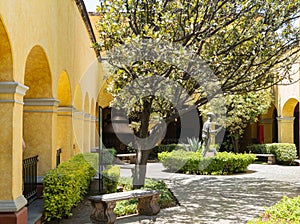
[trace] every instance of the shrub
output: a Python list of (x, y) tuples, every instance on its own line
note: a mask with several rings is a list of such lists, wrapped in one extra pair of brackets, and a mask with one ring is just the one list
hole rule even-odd
[(201, 153), (197, 152), (190, 152), (183, 150), (175, 150), (171, 152), (163, 152), (158, 154), (158, 158), (162, 163), (164, 167), (171, 171), (185, 170), (189, 170), (194, 169), (195, 164), (198, 165), (198, 161), (200, 161), (202, 157)]
[(150, 154), (149, 157), (149, 158), (153, 159), (157, 159), (158, 157), (158, 153), (165, 152), (169, 152), (173, 151), (177, 149), (182, 149), (183, 147), (182, 145), (178, 144), (164, 144), (157, 146), (152, 149)]
[(295, 144), (285, 143), (272, 143), (274, 144), (270, 144), (270, 149), (271, 153), (275, 154), (276, 160), (280, 163), (288, 164), (292, 164), (297, 157), (297, 152)]
[(271, 153), (270, 148), (269, 146), (272, 144), (254, 144), (247, 147), (247, 152), (253, 153), (256, 154), (269, 154)]
[(68, 216), (72, 215), (71, 210), (78, 202), (82, 200), (85, 193), (86, 193), (89, 186), (90, 182), (95, 175), (97, 171), (87, 162), (82, 154), (79, 154), (70, 159), (69, 161), (62, 163), (55, 169), (48, 171), (43, 181), (44, 187), (43, 193), (44, 201), (44, 211), (46, 220), (56, 219), (54, 218), (60, 219), (65, 216)]
[(276, 159), (279, 163), (286, 164), (292, 164), (293, 162), (297, 157), (297, 152), (295, 144), (287, 143), (273, 143), (271, 144), (255, 144), (247, 147), (247, 151), (257, 154), (269, 154), (271, 153), (275, 155)]
[(159, 159), (166, 168), (172, 171), (176, 171), (185, 173), (204, 174), (211, 174), (215, 175), (224, 174), (229, 174), (243, 172), (247, 169), (248, 166), (256, 160), (256, 157), (252, 154), (237, 154), (225, 152), (219, 152), (216, 156), (212, 157), (208, 157), (202, 158), (201, 153), (197, 152), (188, 152), (180, 150), (179, 151), (167, 152), (162, 153), (158, 154)]
[(118, 184), (120, 177), (120, 167), (116, 166), (109, 165), (103, 172), (103, 184), (105, 189), (105, 193), (113, 193), (117, 191)]
[(187, 151), (189, 151), (196, 152), (201, 150), (201, 145), (202, 147), (201, 141), (197, 138), (187, 138), (187, 140), (188, 144), (183, 144), (183, 148)]
[(300, 224), (300, 196), (292, 198), (287, 198), (289, 197), (284, 196), (280, 201), (273, 206), (270, 207), (266, 209), (266, 210), (259, 218), (249, 221), (248, 224), (258, 224), (263, 223), (267, 224), (280, 223), (287, 223)]
[[(165, 208), (175, 206), (176, 204), (176, 200), (163, 181), (159, 180), (159, 181), (147, 178), (145, 182), (145, 187), (144, 185), (143, 189), (152, 190), (157, 190), (161, 192), (160, 198), (159, 198), (158, 202), (161, 208)], [(121, 201), (117, 201), (115, 209), (114, 208), (114, 213), (118, 216), (120, 216), (132, 214), (136, 213), (137, 206), (138, 202), (138, 199), (131, 199), (129, 200)], [(128, 190), (132, 190), (131, 189), (132, 178), (121, 178), (121, 183), (118, 184), (123, 185), (124, 189)]]

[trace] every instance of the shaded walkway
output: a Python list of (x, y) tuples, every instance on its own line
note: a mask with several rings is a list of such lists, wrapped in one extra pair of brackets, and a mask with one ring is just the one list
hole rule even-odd
[[(165, 171), (160, 163), (148, 163), (147, 177), (159, 179), (164, 179), (167, 184), (182, 205), (175, 207), (162, 210), (157, 216), (153, 217), (134, 216), (129, 218), (128, 217), (117, 220), (118, 224), (132, 223), (136, 224), (149, 223), (167, 224), (172, 223), (211, 224), (220, 223), (218, 224), (234, 223), (238, 224), (245, 223), (262, 212), (265, 206), (269, 206), (277, 202), (285, 195), (292, 197), (300, 194), (300, 167), (290, 167), (274, 165), (260, 165), (254, 164), (249, 166), (250, 173), (228, 176), (200, 176), (169, 173)], [(79, 207), (74, 210), (74, 216), (58, 223), (86, 224), (90, 223), (89, 216), (91, 211), (91, 207), (89, 201), (84, 201)], [(131, 176), (130, 169), (121, 169), (121, 176)]]

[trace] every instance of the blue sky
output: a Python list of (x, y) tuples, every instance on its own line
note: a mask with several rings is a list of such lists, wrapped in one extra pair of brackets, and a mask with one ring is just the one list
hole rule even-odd
[(88, 12), (95, 12), (96, 10), (96, 5), (99, 5), (99, 0), (84, 0), (86, 7)]

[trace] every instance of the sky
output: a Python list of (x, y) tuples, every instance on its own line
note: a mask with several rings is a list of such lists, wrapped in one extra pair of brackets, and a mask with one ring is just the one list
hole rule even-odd
[(96, 10), (96, 6), (99, 5), (99, 0), (84, 0), (85, 5), (88, 12), (95, 12)]

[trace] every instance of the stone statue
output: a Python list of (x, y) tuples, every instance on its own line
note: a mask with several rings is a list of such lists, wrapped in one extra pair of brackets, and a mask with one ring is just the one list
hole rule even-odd
[[(210, 149), (211, 139), (212, 134), (213, 135), (215, 135), (223, 128), (221, 127), (215, 130), (212, 130), (212, 122), (215, 117), (216, 117), (214, 113), (210, 112), (209, 112), (205, 115), (207, 115), (207, 121), (204, 123), (202, 131), (202, 150), (203, 148), (202, 154), (204, 158), (206, 154)], [(217, 153), (216, 149), (213, 149), (214, 153), (215, 156)]]

